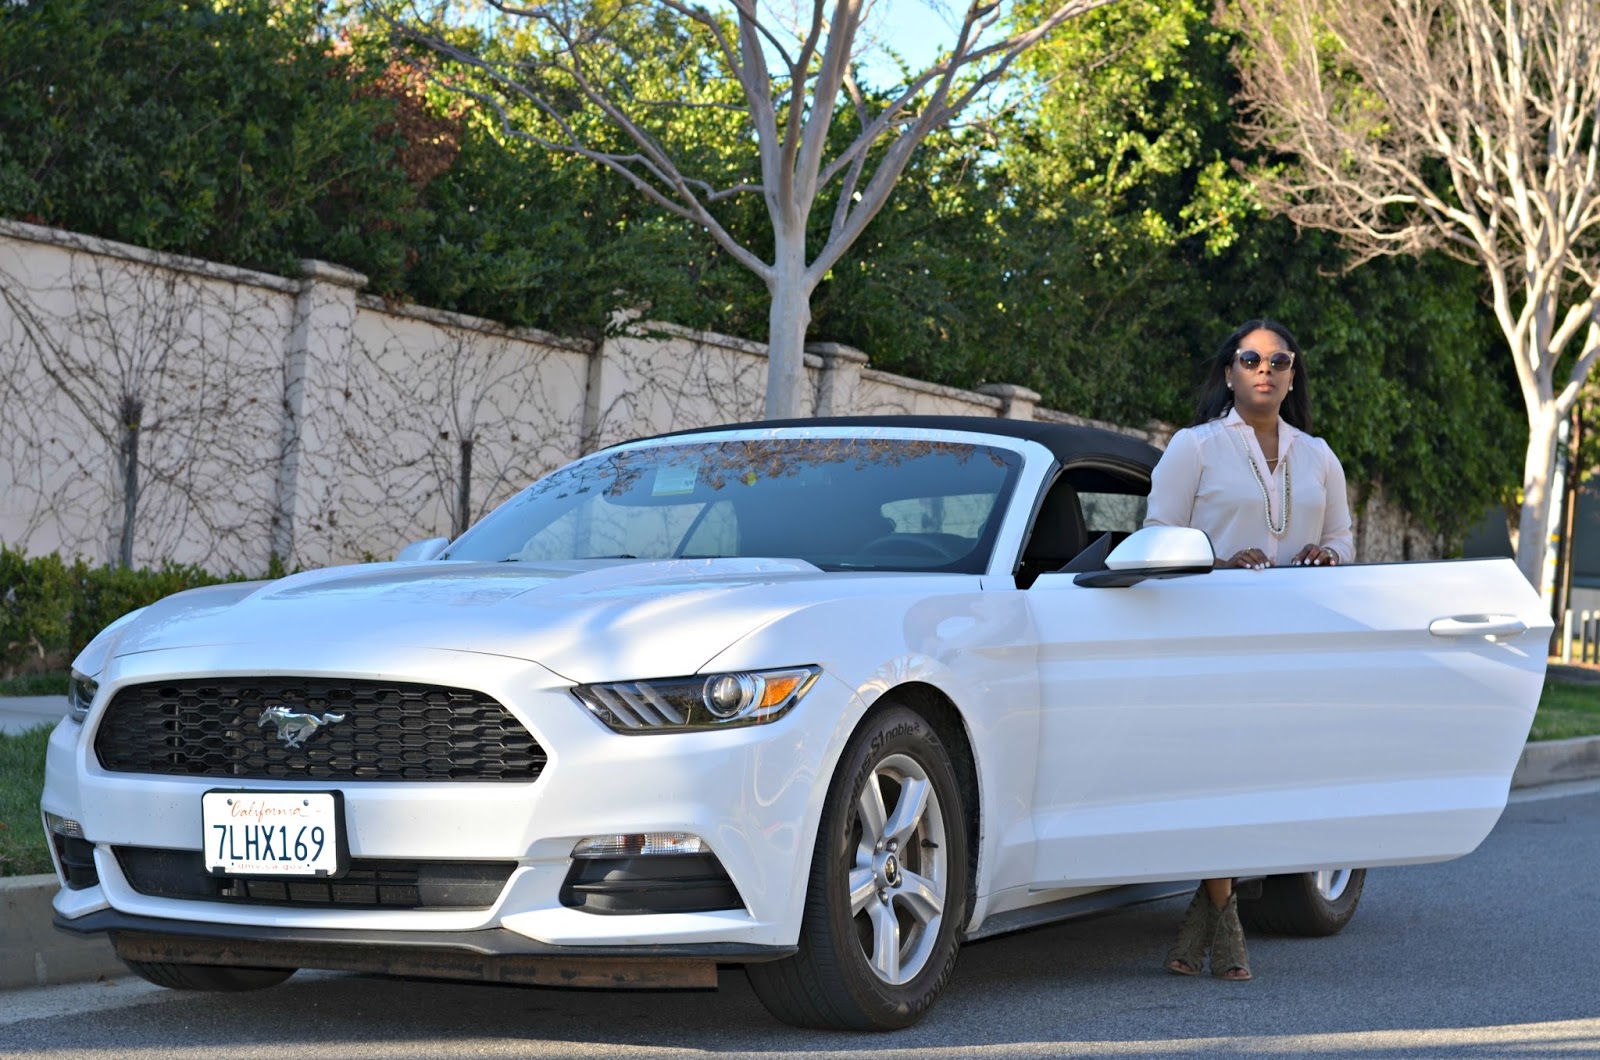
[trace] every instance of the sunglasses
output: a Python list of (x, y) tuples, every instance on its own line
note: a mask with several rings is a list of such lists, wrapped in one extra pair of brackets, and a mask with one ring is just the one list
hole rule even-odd
[[(1264, 355), (1252, 349), (1241, 349), (1236, 352), (1235, 362), (1247, 371), (1255, 371), (1261, 365)], [(1294, 354), (1289, 351), (1278, 351), (1265, 358), (1272, 372), (1282, 372), (1290, 369), (1294, 362)]]

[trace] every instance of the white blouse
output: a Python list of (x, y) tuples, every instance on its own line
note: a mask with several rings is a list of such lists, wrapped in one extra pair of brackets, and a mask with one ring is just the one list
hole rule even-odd
[[(1341, 564), (1355, 560), (1345, 476), (1340, 463), (1324, 440), (1308, 434), (1279, 419), (1279, 461), (1271, 473), (1254, 431), (1233, 408), (1225, 415), (1201, 425), (1177, 431), (1154, 470), (1145, 526), (1190, 526), (1208, 533), (1217, 558), (1228, 559), (1244, 548), (1262, 548), (1270, 565), (1288, 564), (1304, 546), (1312, 543), (1336, 553)], [(1281, 538), (1271, 533), (1269, 526), (1284, 527)]]

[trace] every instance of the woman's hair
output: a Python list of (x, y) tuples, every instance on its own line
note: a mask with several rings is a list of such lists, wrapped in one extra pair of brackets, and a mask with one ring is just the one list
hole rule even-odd
[(1295, 355), (1292, 370), (1291, 387), (1280, 409), (1281, 418), (1293, 426), (1310, 434), (1312, 428), (1311, 405), (1308, 379), (1303, 352), (1292, 334), (1284, 325), (1269, 319), (1253, 319), (1243, 323), (1221, 343), (1210, 362), (1200, 387), (1195, 418), (1192, 425), (1202, 424), (1225, 414), (1233, 404), (1233, 392), (1227, 385), (1227, 375), (1240, 344), (1248, 334), (1257, 330), (1266, 330), (1276, 334)]

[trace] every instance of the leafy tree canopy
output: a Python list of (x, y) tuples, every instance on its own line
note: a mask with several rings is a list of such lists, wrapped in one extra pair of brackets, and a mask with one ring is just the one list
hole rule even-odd
[(406, 236), (422, 218), (397, 156), (392, 103), (372, 89), (379, 56), (328, 36), (313, 0), (33, 0), (0, 8), (0, 213), (147, 246), (292, 274), (300, 256), (338, 261), (367, 273), (380, 290), (393, 288), (404, 267)]
[[(934, 134), (913, 157), (888, 204), (815, 292), (811, 336), (860, 346), (878, 367), (960, 386), (1012, 381), (1039, 390), (1048, 406), (1122, 423), (1188, 422), (1199, 366), (1237, 321), (1263, 314), (1285, 321), (1308, 347), (1318, 424), (1356, 481), (1377, 481), (1428, 524), (1452, 535), (1516, 481), (1511, 387), (1472, 272), (1441, 260), (1368, 264), (1354, 271), (1333, 242), (1264, 216), (1241, 172), (1255, 161), (1235, 139), (1233, 39), (1197, 0), (1124, 0), (1072, 22), (1027, 57), (1003, 115)], [(495, 109), (439, 87), (471, 82), (471, 71), (439, 65), (424, 73), (399, 61), (388, 36), (325, 17), (311, 0), (192, 3), (163, 0), (39, 0), (0, 6), (0, 214), (290, 274), (298, 258), (321, 257), (367, 272), (382, 293), (562, 334), (598, 334), (615, 308), (647, 307), (651, 317), (760, 339), (767, 332), (767, 290), (694, 224), (653, 207), (610, 172), (518, 142)], [(664, 102), (645, 118), (653, 135), (727, 187), (751, 164), (744, 126), (696, 41), (619, 4), (594, 5), (620, 49), (605, 76), (630, 78), (634, 97)], [(743, 194), (718, 203), (718, 220), (755, 250), (768, 224), (760, 198)], [(466, 42), (536, 66), (548, 43), (526, 33)], [(834, 204), (822, 201), (807, 240), (819, 248)], [(542, 120), (515, 99), (503, 103), (515, 128)]]

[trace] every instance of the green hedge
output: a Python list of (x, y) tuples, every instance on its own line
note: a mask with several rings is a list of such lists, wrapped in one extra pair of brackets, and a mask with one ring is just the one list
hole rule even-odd
[(187, 588), (245, 579), (240, 575), (216, 576), (197, 567), (168, 563), (150, 570), (92, 566), (80, 558), (69, 563), (55, 554), (31, 557), (0, 544), (0, 677), (11, 678), (28, 673), (65, 670), (75, 655), (105, 626), (125, 613)]

